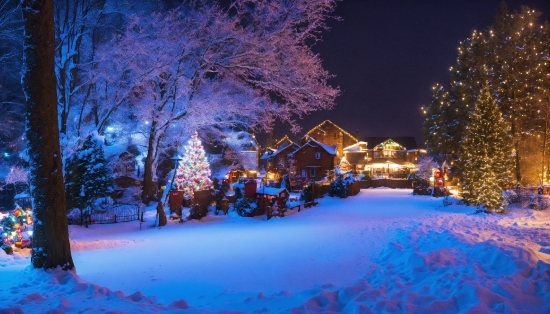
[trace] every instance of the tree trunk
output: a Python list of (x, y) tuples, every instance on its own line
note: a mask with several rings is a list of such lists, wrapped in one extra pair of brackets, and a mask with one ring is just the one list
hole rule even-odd
[(74, 267), (70, 249), (64, 185), (62, 174), (62, 163), (59, 140), (58, 119), (58, 112), (54, 66), (55, 43), (54, 34), (53, 0), (22, 0), (22, 12), (25, 23), (22, 85), (26, 98), (26, 132), (30, 170), (30, 181), (34, 220), (33, 246), (31, 259), (32, 265), (36, 268), (53, 268), (61, 266), (65, 271)]
[(157, 206), (157, 214), (159, 217), (158, 223), (158, 227), (165, 226), (167, 223), (166, 213), (165, 212), (163, 202), (160, 200), (159, 199)]
[(151, 124), (151, 130), (149, 135), (148, 144), (147, 156), (145, 160), (144, 169), (144, 175), (143, 180), (142, 193), (141, 197), (144, 204), (149, 204), (147, 203), (156, 197), (156, 191), (153, 179), (153, 169), (155, 150), (156, 124), (155, 120)]
[(511, 133), (512, 131), (515, 153), (515, 173), (516, 181), (517, 183), (521, 183), (521, 175), (520, 168), (519, 139), (519, 135), (516, 134), (516, 124), (512, 119), (511, 128)]

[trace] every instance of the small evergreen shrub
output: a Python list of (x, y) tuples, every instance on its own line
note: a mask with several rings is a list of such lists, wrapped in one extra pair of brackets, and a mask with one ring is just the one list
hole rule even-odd
[(207, 215), (207, 207), (204, 207), (197, 203), (195, 203), (190, 206), (189, 215), (189, 219), (195, 219), (199, 220)]
[(346, 198), (348, 195), (348, 183), (340, 176), (339, 176), (332, 182), (331, 182), (328, 194), (331, 197), (335, 197)]
[(244, 217), (252, 217), (253, 215), (253, 209), (248, 198), (240, 198), (238, 200), (237, 198), (235, 205), (234, 204), (235, 210), (239, 216)]

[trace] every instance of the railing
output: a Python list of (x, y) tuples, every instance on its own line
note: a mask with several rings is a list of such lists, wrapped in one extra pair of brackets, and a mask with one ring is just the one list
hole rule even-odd
[(142, 215), (140, 211), (140, 206), (135, 204), (114, 204), (105, 210), (99, 211), (95, 210), (88, 214), (88, 213), (83, 214), (79, 217), (69, 216), (69, 224), (83, 224), (87, 226), (91, 224), (108, 224), (140, 220)]

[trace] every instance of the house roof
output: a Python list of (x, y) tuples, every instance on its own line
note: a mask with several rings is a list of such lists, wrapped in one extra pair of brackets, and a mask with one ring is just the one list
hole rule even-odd
[(410, 150), (418, 149), (418, 148), (415, 137), (413, 136), (408, 136), (404, 137), (365, 137), (363, 140), (368, 143), (367, 149), (372, 149), (374, 148), (378, 145), (390, 139), (400, 145), (404, 147), (405, 149)]
[(325, 133), (325, 130), (322, 129), (322, 126), (327, 123), (331, 124), (338, 129), (343, 133), (347, 135), (356, 141), (360, 141), (357, 138), (350, 133), (346, 131), (331, 121), (329, 120), (325, 120), (315, 127), (313, 128), (305, 134), (302, 138), (307, 137), (305, 136), (310, 136), (310, 133), (314, 132), (315, 130), (319, 130)]
[(278, 150), (271, 148), (268, 147), (264, 153), (260, 158), (260, 159), (265, 160), (263, 159), (268, 159), (274, 156), (273, 154)]
[(337, 145), (327, 145), (317, 141), (310, 137), (308, 137), (308, 141), (298, 148), (288, 155), (292, 155), (294, 154), (299, 150), (307, 145), (312, 146), (317, 145), (321, 147), (328, 153), (332, 155), (336, 155), (337, 153)]
[(345, 160), (350, 164), (363, 164), (367, 163), (367, 160), (365, 158), (367, 152), (365, 151), (361, 152), (359, 152), (345, 155)]
[(288, 136), (289, 135), (285, 135), (285, 136), (278, 141), (277, 141), (275, 145), (279, 148), (281, 144), (283, 144), (285, 141), (289, 143), (287, 144), (290, 145), (294, 143)]
[(257, 194), (261, 194), (273, 196), (277, 196), (282, 192), (286, 190), (288, 194), (288, 190), (285, 189), (287, 188), (283, 188), (265, 187), (264, 187), (257, 188), (256, 193)]
[(262, 159), (269, 159), (274, 157), (281, 153), (283, 151), (288, 149), (289, 150), (289, 154), (291, 153), (300, 147), (300, 146), (293, 142), (289, 143), (291, 144), (278, 148), (280, 149), (275, 150), (271, 148), (268, 148), (266, 152), (259, 158)]
[(363, 146), (367, 148), (368, 150), (368, 143), (363, 141), (360, 141), (352, 145), (348, 146), (343, 149), (344, 152), (362, 152), (366, 150), (360, 148)]

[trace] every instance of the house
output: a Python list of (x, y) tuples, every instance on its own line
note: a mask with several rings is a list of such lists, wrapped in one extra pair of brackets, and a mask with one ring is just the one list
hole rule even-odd
[(370, 175), (375, 177), (398, 178), (406, 178), (410, 173), (416, 170), (419, 154), (424, 153), (424, 151), (418, 148), (414, 137), (368, 137), (364, 140), (343, 149), (344, 153), (340, 165), (343, 170), (351, 170), (356, 173), (365, 172)]
[(357, 143), (359, 138), (351, 134), (329, 120), (326, 120), (321, 123), (306, 133), (302, 139), (302, 144), (306, 143), (310, 137), (311, 138), (318, 142), (328, 145), (337, 147), (337, 156), (343, 156), (343, 148)]
[(266, 173), (276, 173), (280, 174), (285, 172), (288, 167), (289, 163), (289, 154), (297, 150), (300, 146), (292, 141), (285, 135), (281, 140), (276, 143), (276, 148), (267, 148), (263, 155), (260, 158), (260, 168), (266, 171)]
[(321, 180), (325, 177), (330, 177), (335, 166), (339, 164), (339, 158), (337, 155), (337, 145), (327, 145), (309, 137), (305, 143), (289, 155), (293, 160), (294, 164), (291, 170), (291, 177), (295, 176), (317, 180)]

